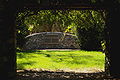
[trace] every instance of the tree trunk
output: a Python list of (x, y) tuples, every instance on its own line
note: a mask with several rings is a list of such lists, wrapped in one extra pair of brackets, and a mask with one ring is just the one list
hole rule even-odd
[(7, 80), (15, 80), (16, 72), (16, 60), (15, 45), (15, 22), (14, 24), (15, 20), (15, 5), (12, 4), (12, 3), (13, 0), (10, 1), (12, 2), (9, 2), (6, 0), (1, 0), (0, 3), (0, 79)]
[(120, 59), (120, 55), (119, 57), (120, 53), (119, 55), (120, 51), (119, 48), (120, 40), (119, 36), (120, 32), (119, 29), (120, 31), (120, 10), (119, 6), (112, 6), (112, 8), (108, 9), (107, 17), (106, 26), (106, 30), (105, 28), (106, 37), (105, 35), (106, 39), (106, 53), (105, 51), (106, 57), (106, 70), (109, 74), (110, 73), (111, 76), (118, 78), (120, 78), (120, 61), (119, 63)]

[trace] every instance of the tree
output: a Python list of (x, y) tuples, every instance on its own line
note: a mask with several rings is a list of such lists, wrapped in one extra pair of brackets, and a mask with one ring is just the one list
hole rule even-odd
[[(25, 29), (18, 29), (21, 31), (17, 31), (25, 35), (34, 33), (43, 32), (61, 32), (70, 33), (78, 36), (80, 41), (81, 47), (82, 49), (89, 50), (96, 50), (100, 49), (101, 45), (101, 43), (100, 43), (103, 39), (103, 34), (105, 22), (104, 17), (105, 19), (104, 12), (104, 11), (83, 10), (43, 10), (34, 12), (27, 11), (23, 13), (20, 13), (18, 17), (19, 17), (18, 22), (21, 22), (21, 26), (25, 25), (24, 26), (26, 27), (21, 27)], [(20, 26), (17, 28), (21, 28)], [(27, 31), (24, 31), (25, 30)]]
[(26, 17), (31, 14), (30, 13), (29, 11), (26, 11), (22, 13), (18, 13), (16, 17), (16, 34), (17, 38), (16, 36), (17, 44), (16, 42), (17, 48), (22, 48), (23, 45), (25, 41), (25, 36), (29, 35), (29, 31), (27, 25), (25, 23), (25, 17)]
[(54, 10), (42, 10), (44, 11), (39, 11), (37, 15), (29, 16), (31, 17), (26, 17), (25, 21), (25, 25), (26, 23), (30, 29), (31, 26), (31, 33), (40, 32), (57, 32), (55, 31), (60, 32), (64, 32), (66, 30), (67, 26), (69, 26), (71, 23), (71, 19), (66, 15), (68, 15), (68, 11)]
[[(101, 50), (101, 41), (104, 40), (104, 32), (105, 20), (104, 20), (105, 18), (104, 11), (98, 11), (87, 10), (85, 11), (81, 11), (82, 14), (78, 15), (77, 16), (78, 19), (76, 20), (79, 21), (75, 23), (79, 26), (77, 26), (77, 30), (79, 38), (81, 44), (81, 48), (85, 50)], [(102, 14), (100, 13), (102, 12)]]

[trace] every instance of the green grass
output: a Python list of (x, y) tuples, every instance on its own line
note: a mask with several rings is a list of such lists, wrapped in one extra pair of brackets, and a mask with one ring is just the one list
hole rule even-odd
[(79, 70), (88, 69), (92, 69), (92, 68), (104, 70), (104, 65), (105, 59), (104, 61), (105, 56), (102, 52), (94, 51), (79, 51), (81, 50), (74, 51), (54, 51), (42, 50), (39, 50), (35, 51), (21, 52), (17, 52), (17, 69), (32, 69), (36, 68), (43, 69), (55, 70), (62, 69), (76, 69), (74, 70), (81, 69)]

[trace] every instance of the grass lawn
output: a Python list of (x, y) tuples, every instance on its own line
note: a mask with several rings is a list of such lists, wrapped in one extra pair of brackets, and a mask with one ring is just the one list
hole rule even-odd
[(66, 70), (64, 69), (71, 70), (82, 70), (86, 69), (90, 70), (91, 69), (95, 69), (104, 70), (105, 56), (102, 52), (94, 51), (89, 51), (73, 50), (68, 50), (70, 51), (66, 50), (61, 51), (49, 50), (36, 50), (38, 51), (33, 51), (21, 52), (17, 52), (17, 69), (33, 69), (35, 68), (40, 69), (57, 70)]

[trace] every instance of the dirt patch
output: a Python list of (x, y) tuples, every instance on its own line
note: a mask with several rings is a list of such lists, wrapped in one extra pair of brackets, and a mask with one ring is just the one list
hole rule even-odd
[(42, 71), (38, 70), (40, 71), (34, 70), (18, 70), (17, 73), (17, 80), (120, 80), (120, 79), (116, 79), (108, 75), (107, 76), (105, 72), (101, 72), (87, 73), (75, 72), (71, 72), (59, 71), (61, 70), (57, 71), (49, 71), (43, 70), (45, 71), (41, 70)]

